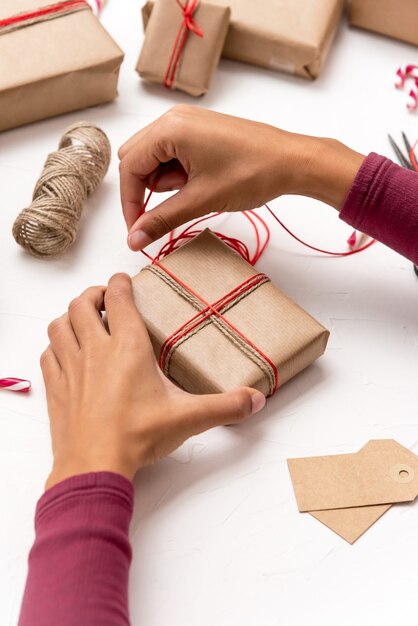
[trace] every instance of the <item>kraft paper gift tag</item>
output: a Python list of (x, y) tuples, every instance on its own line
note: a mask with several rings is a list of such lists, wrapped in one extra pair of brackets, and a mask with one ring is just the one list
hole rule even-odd
[(413, 501), (418, 494), (418, 456), (393, 440), (371, 440), (358, 453), (308, 458), (288, 459), (288, 465), (296, 498), (300, 512), (308, 512), (352, 544), (395, 503)]
[[(224, 57), (312, 79), (319, 75), (326, 59), (339, 24), (344, 7), (344, 0), (211, 0), (212, 4), (220, 6), (229, 5), (231, 9), (231, 20), (222, 55)], [(147, 2), (143, 9), (143, 20), (145, 27), (153, 10), (153, 2)]]
[[(123, 53), (93, 14), (88, 4), (80, 3), (73, 12), (59, 11), (50, 20), (46, 14), (42, 19), (21, 21), (12, 29), (0, 25), (0, 131), (38, 120), (112, 100), (117, 96), (117, 85), (119, 69), (123, 59)], [(0, 22), (21, 14), (26, 15), (54, 4), (49, 0), (0, 0)]]
[[(156, 264), (148, 266), (132, 279), (135, 301), (145, 321), (156, 355), (165, 374), (181, 387), (192, 393), (214, 393), (226, 391), (242, 385), (258, 389), (268, 396), (275, 392), (275, 381), (271, 366), (252, 346), (256, 346), (277, 369), (279, 386), (283, 384), (323, 354), (330, 332), (271, 283), (268, 277), (258, 272), (212, 233), (208, 229), (163, 259), (161, 264), (190, 288), (194, 293), (184, 289), (168, 274)], [(192, 294), (197, 294), (210, 304), (215, 304), (227, 323), (209, 310)], [(183, 338), (177, 331), (186, 325), (189, 330)], [(187, 324), (197, 316), (203, 322), (199, 325)], [(166, 340), (174, 335), (176, 341), (172, 344)], [(244, 284), (246, 291), (237, 288)], [(242, 336), (251, 341), (251, 346)], [(226, 294), (233, 294), (228, 300)]]
[[(154, 8), (148, 24), (143, 45), (136, 68), (141, 78), (149, 82), (163, 84), (169, 88), (182, 90), (194, 96), (199, 96), (207, 92), (219, 62), (229, 24), (230, 10), (228, 6), (217, 6), (204, 2), (199, 2), (191, 18), (190, 29), (187, 28), (183, 12), (176, 0), (156, 0)], [(184, 48), (180, 47), (185, 36)], [(189, 0), (188, 7), (194, 1)], [(182, 5), (187, 3), (183, 0)]]

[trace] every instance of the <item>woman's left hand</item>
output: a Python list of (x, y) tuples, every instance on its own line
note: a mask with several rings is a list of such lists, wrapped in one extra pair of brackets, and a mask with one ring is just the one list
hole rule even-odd
[[(145, 325), (134, 303), (131, 280), (127, 275), (119, 274), (111, 278), (108, 287), (91, 287), (70, 303), (68, 312), (53, 322), (48, 329), (50, 344), (41, 357), (41, 365), (46, 387), (54, 459), (53, 468), (46, 484), (47, 488), (72, 475), (95, 471), (113, 471), (131, 479), (141, 466), (151, 463), (173, 451), (188, 438), (216, 426), (236, 423), (260, 410), (265, 405), (265, 398), (260, 392), (249, 388), (242, 388), (222, 394), (197, 396), (182, 391), (164, 377), (157, 365)], [(106, 311), (106, 322), (102, 316), (101, 311)]]

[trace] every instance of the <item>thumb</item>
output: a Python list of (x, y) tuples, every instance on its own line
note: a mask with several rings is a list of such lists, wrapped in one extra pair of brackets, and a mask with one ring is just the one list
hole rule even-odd
[(189, 408), (187, 420), (191, 431), (190, 435), (195, 435), (217, 426), (235, 424), (241, 422), (246, 418), (259, 412), (265, 405), (266, 399), (263, 393), (254, 389), (246, 387), (242, 387), (225, 393), (190, 397), (191, 406)]
[(142, 249), (151, 243), (185, 223), (191, 220), (205, 215), (213, 211), (209, 201), (205, 201), (200, 185), (194, 182), (189, 182), (175, 194), (157, 206), (157, 207), (142, 214), (130, 229), (128, 236), (128, 244), (131, 249), (135, 251)]

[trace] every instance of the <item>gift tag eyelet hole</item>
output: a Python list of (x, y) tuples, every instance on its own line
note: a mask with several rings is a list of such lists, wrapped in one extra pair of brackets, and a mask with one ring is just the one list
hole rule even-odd
[(405, 484), (413, 481), (415, 477), (415, 472), (412, 467), (405, 464), (398, 464), (390, 467), (389, 473), (392, 479), (397, 482)]

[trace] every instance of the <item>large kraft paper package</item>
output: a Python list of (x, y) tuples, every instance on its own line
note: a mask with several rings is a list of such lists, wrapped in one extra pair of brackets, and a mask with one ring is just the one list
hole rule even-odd
[[(60, 114), (110, 101), (116, 97), (119, 69), (123, 59), (123, 53), (90, 10), (85, 9), (19, 28), (9, 32), (0, 30), (0, 131)], [(0, 20), (51, 6), (51, 0), (0, 0)]]
[[(135, 302), (144, 319), (158, 360), (165, 374), (179, 386), (192, 393), (213, 393), (226, 391), (242, 385), (256, 388), (268, 396), (274, 393), (275, 387), (270, 370), (249, 344), (242, 340), (243, 336), (261, 351), (277, 367), (279, 387), (321, 356), (325, 350), (330, 332), (271, 283), (267, 276), (258, 272), (210, 231), (206, 230), (191, 241), (169, 255), (160, 262), (167, 271), (155, 263), (148, 266), (132, 279)], [(216, 308), (239, 333), (235, 332), (209, 309), (209, 316), (206, 307), (194, 294), (213, 305), (243, 283), (254, 286), (243, 295), (224, 300), (224, 305), (217, 304)], [(189, 330), (170, 353), (168, 339), (193, 318), (188, 326)], [(191, 291), (185, 290), (173, 276), (187, 286)], [(196, 325), (196, 319), (201, 319), (201, 325)], [(167, 358), (162, 362), (161, 355)]]
[(418, 0), (351, 0), (349, 6), (349, 24), (359, 27), (414, 44), (418, 46)]
[[(229, 24), (230, 8), (200, 1), (193, 15), (193, 19), (203, 34), (202, 38), (191, 32), (188, 36), (176, 72), (174, 72), (172, 88), (182, 90), (194, 96), (200, 96), (208, 91), (219, 62)], [(172, 0), (157, 0), (148, 24), (144, 42), (136, 68), (141, 78), (149, 82), (165, 84), (166, 77), (179, 31), (183, 21), (183, 14), (178, 4)]]
[[(212, 4), (223, 6), (228, 5), (231, 9), (231, 20), (222, 55), (224, 57), (301, 76), (310, 79), (316, 78), (320, 73), (329, 51), (344, 8), (344, 0), (211, 0)], [(149, 0), (142, 9), (144, 28), (147, 24), (154, 5)]]

